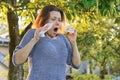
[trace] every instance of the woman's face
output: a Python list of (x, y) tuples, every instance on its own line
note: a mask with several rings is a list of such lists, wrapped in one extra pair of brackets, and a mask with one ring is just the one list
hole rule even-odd
[(57, 37), (55, 36), (59, 33), (60, 29), (61, 25), (62, 26), (61, 16), (60, 12), (56, 11), (51, 11), (50, 14), (50, 16), (48, 20), (48, 23), (53, 23), (53, 24), (52, 28), (48, 31), (47, 30), (47, 35), (52, 38)]

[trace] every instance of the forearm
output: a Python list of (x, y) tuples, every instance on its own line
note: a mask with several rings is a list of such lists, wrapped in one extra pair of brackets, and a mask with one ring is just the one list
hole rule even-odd
[(31, 51), (35, 44), (36, 44), (37, 40), (36, 40), (33, 38), (32, 38), (29, 43), (19, 50), (14, 54), (15, 58), (16, 65), (17, 64), (22, 64), (28, 57)]
[(80, 64), (80, 54), (78, 50), (77, 43), (75, 42), (76, 43), (72, 43), (73, 53), (72, 57), (72, 61), (75, 66), (79, 66)]

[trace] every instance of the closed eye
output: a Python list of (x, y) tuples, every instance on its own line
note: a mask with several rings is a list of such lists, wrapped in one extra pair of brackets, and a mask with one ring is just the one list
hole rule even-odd
[[(58, 19), (57, 18), (55, 17), (50, 20), (54, 21)], [(59, 17), (58, 20), (59, 22), (63, 22), (62, 21)]]

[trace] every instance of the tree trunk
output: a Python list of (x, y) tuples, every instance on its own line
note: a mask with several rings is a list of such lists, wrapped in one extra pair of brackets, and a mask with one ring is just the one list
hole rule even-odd
[(100, 76), (101, 80), (103, 80), (105, 78), (105, 74), (107, 74), (106, 69), (106, 58), (104, 58), (101, 64)]
[(100, 73), (100, 78), (103, 79), (105, 78), (105, 70), (101, 70)]
[(19, 35), (18, 31), (19, 33), (18, 26), (18, 17), (16, 13), (11, 10), (9, 10), (7, 14), (8, 21), (9, 31), (9, 39), (10, 37), (9, 46), (9, 52), (10, 58), (9, 65), (8, 80), (23, 80), (23, 70), (22, 66), (16, 67), (12, 64), (12, 59), (13, 51), (18, 43), (19, 43), (20, 39)]
[(13, 51), (15, 48), (17, 44), (18, 46), (18, 44), (20, 40), (18, 26), (18, 17), (16, 13), (10, 9), (9, 10), (7, 14), (8, 23), (9, 31), (9, 39), (10, 37), (9, 46), (9, 54), (10, 56), (9, 65), (8, 80), (23, 80), (23, 67), (22, 66), (16, 67), (13, 65), (12, 60)]
[(92, 69), (93, 65), (91, 60), (89, 61), (90, 69), (90, 74), (94, 74), (93, 73), (92, 70), (93, 72), (93, 67)]

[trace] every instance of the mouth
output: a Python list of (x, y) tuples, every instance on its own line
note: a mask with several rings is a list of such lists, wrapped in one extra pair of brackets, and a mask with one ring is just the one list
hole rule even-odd
[(57, 32), (58, 30), (58, 28), (54, 28), (54, 32)]

